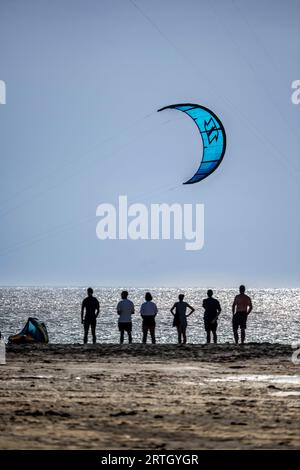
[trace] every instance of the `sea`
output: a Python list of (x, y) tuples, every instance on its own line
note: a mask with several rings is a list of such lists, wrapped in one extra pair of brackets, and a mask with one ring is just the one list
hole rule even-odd
[[(0, 292), (0, 330), (5, 338), (20, 331), (29, 317), (36, 317), (47, 325), (50, 343), (82, 343), (83, 337), (83, 329), (80, 319), (81, 303), (86, 294), (86, 289), (82, 287), (1, 287)], [(247, 342), (265, 342), (290, 344), (300, 342), (300, 289), (254, 289), (247, 292), (251, 296), (253, 303), (253, 310), (248, 319)], [(177, 343), (176, 329), (172, 325), (172, 317), (170, 310), (177, 298), (179, 293), (184, 293), (186, 301), (197, 310), (188, 319), (187, 337), (189, 343), (204, 343), (206, 338), (203, 322), (203, 314), (202, 301), (206, 296), (206, 289), (196, 288), (128, 288), (129, 298), (135, 303), (136, 313), (133, 317), (133, 342), (141, 342), (142, 333), (141, 328), (142, 324), (139, 312), (146, 291), (150, 291), (158, 308), (156, 335), (158, 343)], [(116, 310), (122, 288), (112, 288), (104, 287), (94, 289), (94, 295), (100, 300), (100, 315), (97, 322), (97, 343), (116, 343), (120, 340), (117, 324), (118, 316)], [(214, 289), (214, 297), (220, 301), (222, 312), (219, 318), (218, 333), (218, 342), (233, 342), (231, 321), (232, 317), (231, 308), (234, 297), (238, 293), (236, 289)]]

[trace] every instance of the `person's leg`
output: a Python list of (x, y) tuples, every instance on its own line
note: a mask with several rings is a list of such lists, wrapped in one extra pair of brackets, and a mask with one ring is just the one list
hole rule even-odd
[(96, 321), (91, 324), (91, 328), (93, 340), (93, 344), (96, 344)]
[(241, 328), (241, 343), (244, 344), (246, 335), (246, 331), (245, 328)]
[(84, 344), (87, 344), (88, 340), (89, 324), (89, 322), (85, 321), (84, 324)]
[(151, 337), (152, 344), (155, 344), (156, 343), (155, 334), (155, 325), (151, 325), (150, 330), (149, 328)]
[(187, 340), (186, 333), (186, 328), (182, 328), (183, 343), (186, 344)]
[(123, 344), (124, 342), (124, 331), (122, 328), (120, 331), (120, 344)]
[(233, 331), (235, 343), (238, 344), (239, 341), (238, 330), (237, 328), (234, 328)]
[(131, 331), (128, 331), (128, 341), (130, 345), (132, 342), (132, 335)]
[(206, 330), (207, 338), (207, 342), (206, 340), (207, 344), (210, 344), (211, 340), (211, 333), (209, 329)]
[(178, 340), (178, 344), (181, 344), (181, 327), (179, 326), (177, 326)]
[(238, 344), (239, 340), (238, 329), (240, 326), (240, 322), (239, 313), (235, 313), (233, 316), (232, 321), (233, 332), (235, 344)]
[(217, 342), (217, 335), (216, 331), (213, 331), (213, 340), (216, 345)]
[(146, 344), (147, 341), (148, 327), (145, 321), (146, 320), (143, 320), (143, 324), (142, 328), (143, 332), (143, 341), (142, 339), (143, 344)]

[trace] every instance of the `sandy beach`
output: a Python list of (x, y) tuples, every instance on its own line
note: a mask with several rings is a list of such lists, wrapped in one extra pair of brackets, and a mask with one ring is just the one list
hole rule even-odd
[(254, 343), (237, 347), (230, 344), (208, 345), (111, 345), (59, 345), (7, 346), (7, 365), (0, 365), (0, 449), (202, 449), (297, 449), (300, 444), (300, 365), (292, 364), (291, 357), (293, 351), (289, 345)]

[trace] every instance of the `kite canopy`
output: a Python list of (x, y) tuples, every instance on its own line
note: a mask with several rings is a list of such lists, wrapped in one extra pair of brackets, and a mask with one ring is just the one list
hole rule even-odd
[(209, 109), (197, 104), (186, 103), (184, 104), (174, 104), (160, 109), (157, 111), (162, 111), (166, 109), (176, 109), (185, 113), (193, 119), (200, 133), (203, 143), (203, 153), (200, 165), (195, 175), (183, 184), (192, 184), (201, 181), (212, 173), (220, 164), (224, 156), (226, 148), (226, 136), (224, 127), (218, 117)]
[(49, 340), (46, 325), (42, 322), (35, 318), (29, 317), (27, 322), (21, 332), (11, 336), (9, 336), (8, 341), (10, 343), (20, 344), (21, 343), (48, 343)]

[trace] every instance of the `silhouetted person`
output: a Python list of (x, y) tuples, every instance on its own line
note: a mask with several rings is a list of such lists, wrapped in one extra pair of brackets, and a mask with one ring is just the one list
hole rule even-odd
[(152, 342), (154, 345), (156, 341), (155, 336), (155, 328), (156, 324), (155, 322), (155, 318), (158, 312), (156, 304), (152, 300), (152, 296), (150, 292), (145, 293), (145, 301), (141, 306), (140, 311), (143, 321), (142, 327), (143, 335), (143, 339), (142, 341), (145, 345), (147, 341), (148, 330), (150, 333)]
[(218, 324), (217, 320), (219, 315), (221, 312), (221, 307), (219, 301), (213, 297), (213, 292), (210, 288), (207, 292), (207, 298), (203, 300), (203, 304), (202, 305), (205, 310), (204, 315), (204, 325), (207, 336), (207, 343), (209, 344), (211, 341), (211, 332), (213, 335), (213, 339), (214, 343), (217, 343), (217, 332), (216, 334)]
[(238, 329), (240, 326), (241, 332), (241, 343), (244, 344), (245, 340), (247, 324), (247, 320), (248, 316), (252, 310), (252, 302), (250, 297), (245, 294), (245, 286), (241, 285), (239, 289), (240, 294), (235, 297), (232, 307), (232, 312), (233, 314), (232, 323), (235, 342), (237, 345), (239, 341)]
[[(93, 289), (88, 287), (87, 292), (88, 296), (83, 300), (81, 310), (81, 321), (84, 326), (84, 344), (88, 343), (88, 337), (89, 329), (91, 326), (92, 335), (94, 345), (96, 342), (96, 320), (99, 314), (100, 308), (99, 302), (96, 297), (93, 296)], [(83, 314), (85, 310), (85, 315)]]
[[(187, 302), (183, 301), (185, 295), (181, 294), (178, 297), (179, 301), (174, 304), (170, 311), (174, 317), (173, 322), (173, 327), (177, 327), (178, 339), (178, 343), (181, 344), (183, 339), (184, 345), (187, 341), (186, 333), (187, 325), (187, 317), (191, 315), (195, 310), (194, 308), (190, 306)], [(190, 313), (186, 314), (187, 308), (190, 308)], [(175, 309), (175, 314), (173, 313)]]
[(131, 345), (132, 341), (132, 314), (134, 314), (134, 306), (133, 302), (128, 299), (128, 291), (122, 291), (121, 296), (122, 300), (118, 303), (117, 308), (117, 312), (119, 316), (118, 323), (120, 334), (120, 343), (123, 344), (124, 340), (124, 332), (126, 331), (128, 335), (128, 341)]

